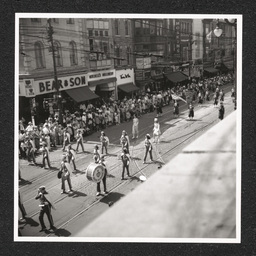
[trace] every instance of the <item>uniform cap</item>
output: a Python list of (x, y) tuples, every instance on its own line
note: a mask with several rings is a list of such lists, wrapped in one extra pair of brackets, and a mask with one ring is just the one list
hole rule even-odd
[(45, 186), (40, 186), (39, 189), (41, 190), (45, 190)]

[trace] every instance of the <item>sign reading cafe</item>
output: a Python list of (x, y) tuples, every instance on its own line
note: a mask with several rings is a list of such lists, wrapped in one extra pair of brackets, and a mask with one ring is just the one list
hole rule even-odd
[[(88, 85), (88, 83), (85, 75), (76, 75), (78, 76), (74, 76), (62, 77), (58, 78), (58, 85), (59, 91), (67, 90), (84, 86)], [(47, 80), (38, 80), (33, 83), (35, 94), (37, 95), (56, 92), (56, 88), (55, 81), (54, 79), (49, 79)]]

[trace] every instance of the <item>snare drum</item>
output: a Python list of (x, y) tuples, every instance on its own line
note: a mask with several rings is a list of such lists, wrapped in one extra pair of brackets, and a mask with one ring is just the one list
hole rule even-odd
[(103, 178), (105, 174), (105, 171), (103, 166), (99, 164), (93, 163), (91, 163), (87, 168), (86, 172), (86, 176), (88, 180), (96, 183), (100, 182)]

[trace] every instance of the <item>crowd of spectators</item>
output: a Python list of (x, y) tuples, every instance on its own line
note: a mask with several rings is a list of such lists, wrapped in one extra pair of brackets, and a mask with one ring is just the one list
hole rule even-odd
[(50, 115), (48, 119), (43, 123), (35, 126), (30, 121), (25, 125), (26, 122), (22, 117), (19, 122), (19, 147), (20, 157), (30, 159), (32, 153), (38, 153), (41, 145), (44, 141), (50, 151), (59, 145), (63, 146), (64, 140), (68, 137), (69, 142), (75, 141), (77, 135), (81, 130), (83, 137), (95, 132), (103, 130), (107, 127), (125, 122), (130, 122), (135, 114), (138, 118), (147, 113), (155, 111), (161, 114), (163, 106), (170, 105), (173, 100), (173, 95), (175, 95), (186, 99), (186, 92), (189, 90), (193, 92), (193, 101), (198, 100), (198, 95), (204, 97), (206, 94), (209, 98), (209, 92), (213, 92), (224, 84), (233, 81), (232, 74), (221, 75), (197, 81), (193, 80), (189, 83), (185, 85), (178, 85), (173, 88), (165, 90), (152, 92), (147, 88), (144, 94), (135, 96), (130, 98), (126, 97), (124, 99), (107, 103), (104, 102), (102, 105), (96, 107), (90, 103), (88, 105), (82, 104), (78, 110), (71, 114), (69, 110), (65, 110), (62, 117), (63, 121), (61, 125), (57, 114)]

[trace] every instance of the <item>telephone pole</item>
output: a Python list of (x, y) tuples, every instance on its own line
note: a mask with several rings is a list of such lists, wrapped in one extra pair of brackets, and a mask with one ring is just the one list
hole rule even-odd
[(59, 123), (63, 124), (62, 113), (61, 96), (60, 94), (59, 87), (58, 79), (57, 74), (56, 62), (55, 55), (55, 49), (53, 39), (53, 32), (54, 34), (53, 28), (51, 24), (51, 19), (47, 19), (48, 25), (48, 30), (47, 28), (48, 36), (48, 41), (50, 42), (51, 46), (50, 46), (52, 53), (53, 62), (54, 74), (54, 79), (55, 87), (56, 91), (57, 105), (59, 116)]

